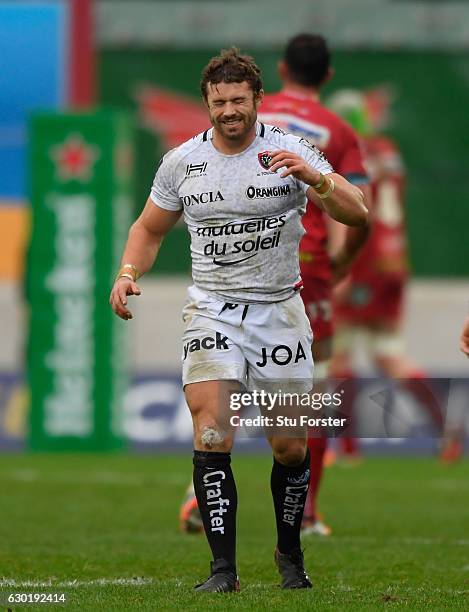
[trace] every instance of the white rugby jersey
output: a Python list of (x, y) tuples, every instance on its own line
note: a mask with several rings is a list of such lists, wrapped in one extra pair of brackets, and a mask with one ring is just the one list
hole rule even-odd
[(184, 218), (191, 236), (192, 275), (195, 286), (228, 302), (256, 303), (281, 301), (290, 297), (301, 284), (298, 253), (299, 241), (304, 233), (301, 218), (305, 211), (307, 199), (305, 193), (309, 186), (291, 176), (280, 178), (281, 169), (274, 173), (268, 169), (268, 151), (288, 150), (300, 155), (313, 167), (325, 175), (334, 171), (321, 152), (304, 139), (285, 133), (277, 127), (256, 123), (256, 137), (249, 147), (237, 154), (227, 155), (217, 151), (212, 142), (213, 127), (165, 154), (157, 170), (150, 195), (153, 202), (164, 209), (174, 211), (184, 210)]

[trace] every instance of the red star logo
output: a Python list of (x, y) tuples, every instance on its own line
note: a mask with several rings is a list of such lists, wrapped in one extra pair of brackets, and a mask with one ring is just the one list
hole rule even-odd
[(51, 158), (55, 164), (55, 172), (56, 178), (60, 181), (66, 181), (73, 180), (87, 182), (91, 180), (93, 176), (94, 164), (100, 155), (97, 147), (86, 143), (80, 134), (73, 133), (69, 135), (63, 143), (51, 147), (50, 152)]

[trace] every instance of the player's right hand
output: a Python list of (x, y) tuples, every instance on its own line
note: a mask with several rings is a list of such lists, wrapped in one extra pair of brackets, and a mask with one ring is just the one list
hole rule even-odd
[(137, 296), (141, 294), (141, 290), (135, 282), (125, 277), (120, 277), (115, 282), (110, 295), (110, 304), (116, 315), (125, 320), (129, 320), (133, 318), (131, 311), (127, 307), (127, 296), (133, 295)]
[(353, 258), (349, 257), (345, 251), (343, 251), (331, 256), (332, 282), (333, 286), (337, 286), (343, 279), (345, 279), (350, 271), (353, 262)]

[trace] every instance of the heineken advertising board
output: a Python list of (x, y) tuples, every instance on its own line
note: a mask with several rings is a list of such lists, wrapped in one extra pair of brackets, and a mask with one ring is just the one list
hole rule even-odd
[(122, 402), (127, 383), (126, 347), (124, 333), (125, 323), (113, 314), (109, 305), (109, 295), (132, 215), (132, 125), (127, 115), (113, 112), (98, 112), (94, 114), (35, 114), (30, 123), (30, 175), (32, 218), (32, 230), (28, 256), (26, 291), (29, 308), (29, 332), (27, 348), (27, 367), (31, 401), (29, 446), (35, 450), (97, 450), (115, 448), (121, 446), (121, 426)]

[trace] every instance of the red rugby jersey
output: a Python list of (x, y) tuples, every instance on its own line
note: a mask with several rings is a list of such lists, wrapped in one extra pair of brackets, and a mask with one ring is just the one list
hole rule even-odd
[[(278, 93), (266, 95), (259, 111), (259, 120), (268, 124), (276, 125), (285, 131), (303, 137), (322, 150), (335, 171), (354, 184), (362, 184), (367, 182), (367, 176), (364, 166), (362, 153), (356, 135), (348, 124), (311, 97), (292, 90), (285, 89)], [(322, 212), (314, 203), (309, 202), (306, 213), (303, 217), (303, 222), (306, 232), (300, 244), (300, 261), (302, 274), (330, 281), (331, 272), (330, 259), (328, 253), (328, 235), (326, 221)]]
[(351, 278), (353, 283), (381, 284), (390, 281), (402, 281), (406, 278), (408, 270), (404, 204), (405, 170), (399, 150), (393, 141), (383, 136), (374, 136), (362, 139), (366, 167), (369, 175), (373, 206), (373, 221), (371, 233), (352, 267)]

